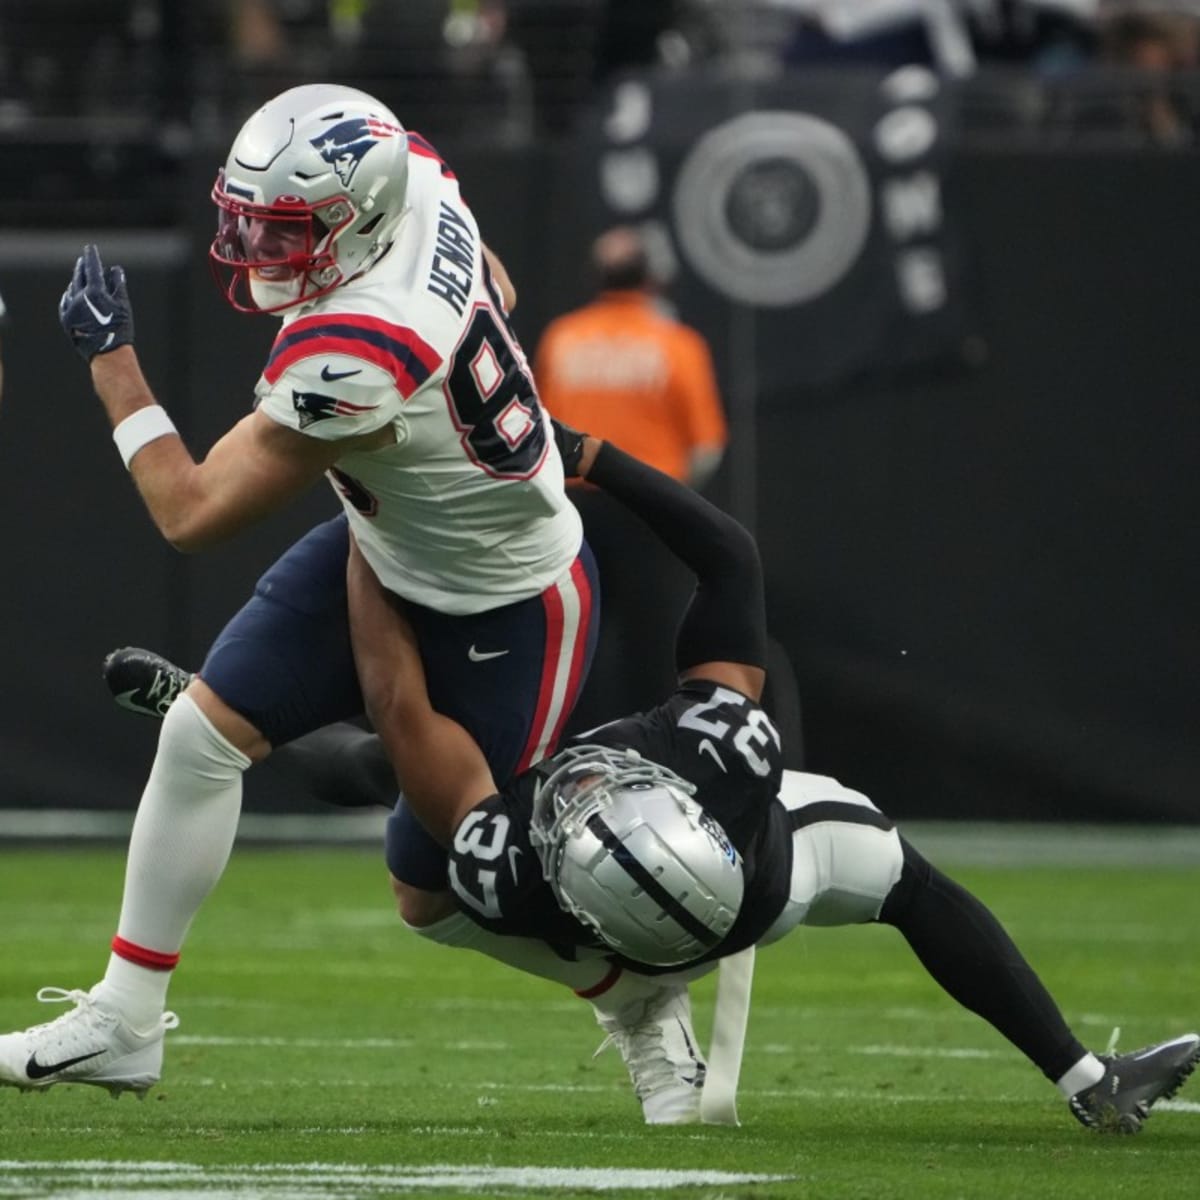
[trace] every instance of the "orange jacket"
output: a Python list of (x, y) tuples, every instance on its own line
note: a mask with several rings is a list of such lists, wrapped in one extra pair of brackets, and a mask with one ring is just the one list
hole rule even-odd
[(728, 436), (709, 349), (699, 333), (658, 311), (651, 296), (639, 291), (608, 291), (594, 301), (553, 321), (546, 330), (535, 353), (534, 372), (540, 396), (550, 413), (570, 425), (609, 441), (679, 480), (688, 480), (690, 457), (695, 450), (723, 450)]

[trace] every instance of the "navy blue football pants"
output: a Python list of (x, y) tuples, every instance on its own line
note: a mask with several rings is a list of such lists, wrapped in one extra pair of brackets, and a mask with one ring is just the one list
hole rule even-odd
[[(433, 707), (460, 722), (478, 741), (499, 785), (552, 750), (576, 700), (592, 660), (599, 624), (599, 589), (594, 560), (586, 543), (568, 573), (536, 597), (474, 615), (453, 617), (407, 601), (401, 602), (417, 637)], [(350, 644), (345, 577), (350, 538), (345, 517), (339, 516), (312, 529), (284, 553), (258, 581), (253, 596), (220, 632), (199, 674), (223, 701), (253, 724), (275, 748), (331, 723), (362, 716), (363, 706)], [(446, 886), (446, 854), (416, 820), (401, 797), (387, 825), (386, 856), (392, 875), (413, 886), (438, 891)]]

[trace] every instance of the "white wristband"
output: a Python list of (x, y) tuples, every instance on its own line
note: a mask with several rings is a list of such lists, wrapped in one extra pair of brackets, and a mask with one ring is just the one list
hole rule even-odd
[(167, 411), (159, 405), (151, 405), (139, 409), (121, 421), (113, 430), (113, 439), (127, 469), (136, 453), (149, 443), (163, 436), (178, 433)]

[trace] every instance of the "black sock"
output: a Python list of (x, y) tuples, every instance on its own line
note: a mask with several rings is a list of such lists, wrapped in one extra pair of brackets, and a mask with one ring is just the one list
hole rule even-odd
[(1088, 1052), (1070, 1030), (1051, 996), (992, 913), (973, 895), (938, 871), (902, 839), (905, 861), (901, 878), (888, 896), (878, 918), (881, 923), (892, 925), (901, 932), (931, 976), (958, 1002), (987, 1021), (1035, 1063), (1053, 1083)]

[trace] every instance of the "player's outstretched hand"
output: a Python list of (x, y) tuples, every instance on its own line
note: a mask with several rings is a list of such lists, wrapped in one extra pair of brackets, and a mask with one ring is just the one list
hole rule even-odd
[(580, 478), (580, 462), (584, 451), (587, 434), (580, 432), (552, 417), (551, 422), (555, 440), (563, 463), (565, 478)]
[(72, 277), (59, 303), (60, 322), (81, 357), (88, 363), (96, 356), (133, 343), (134, 333), (132, 312), (123, 267), (114, 266), (104, 270), (96, 245), (88, 244), (77, 260)]

